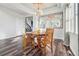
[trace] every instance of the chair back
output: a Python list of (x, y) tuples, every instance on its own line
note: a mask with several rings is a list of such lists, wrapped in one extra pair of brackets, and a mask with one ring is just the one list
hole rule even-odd
[(49, 44), (53, 41), (54, 41), (53, 37), (54, 31), (54, 29), (48, 28), (46, 29), (47, 39), (47, 44)]

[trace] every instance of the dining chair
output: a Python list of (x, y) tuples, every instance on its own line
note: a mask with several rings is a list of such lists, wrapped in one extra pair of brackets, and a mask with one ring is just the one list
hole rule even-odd
[(51, 52), (53, 52), (53, 48), (54, 40), (53, 36), (54, 32), (54, 29), (50, 28), (47, 28), (46, 31), (47, 36), (46, 37), (46, 44), (48, 47), (48, 44), (51, 49)]
[(45, 34), (46, 35), (41, 38), (42, 47), (44, 48), (44, 52), (43, 50), (44, 54), (46, 54), (47, 48), (48, 46), (51, 50), (52, 53), (53, 51), (53, 50), (54, 38), (53, 40), (54, 29), (50, 28), (47, 28)]
[(31, 46), (34, 47), (33, 36), (32, 38), (32, 33), (27, 33), (23, 35), (22, 46), (23, 44), (23, 51), (27, 46)]
[(37, 30), (36, 33), (37, 38), (37, 42), (39, 49), (41, 46), (41, 39), (40, 34), (40, 30)]
[(27, 38), (26, 34), (23, 34), (22, 44), (23, 50), (25, 49), (27, 44), (26, 43), (26, 38)]

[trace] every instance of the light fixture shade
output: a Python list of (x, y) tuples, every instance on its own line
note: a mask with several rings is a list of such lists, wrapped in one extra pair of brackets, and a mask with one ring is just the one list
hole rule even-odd
[(37, 10), (36, 11), (35, 15), (37, 16), (39, 16), (43, 15), (43, 8), (46, 6), (42, 3), (33, 3), (33, 7)]

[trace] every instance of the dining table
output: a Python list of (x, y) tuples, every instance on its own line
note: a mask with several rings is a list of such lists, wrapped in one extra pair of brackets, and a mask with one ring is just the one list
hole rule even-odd
[(30, 36), (32, 40), (33, 46), (34, 46), (35, 41), (35, 37), (37, 39), (37, 43), (35, 43), (39, 46), (37, 47), (41, 47), (41, 44), (42, 38), (46, 37), (47, 34), (44, 32), (45, 33), (40, 33), (30, 32), (26, 32), (26, 36)]

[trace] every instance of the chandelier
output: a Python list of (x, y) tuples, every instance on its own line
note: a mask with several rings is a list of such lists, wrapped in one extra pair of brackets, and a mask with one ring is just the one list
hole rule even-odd
[(35, 8), (36, 12), (35, 14), (38, 16), (44, 15), (43, 14), (43, 8), (46, 6), (42, 3), (33, 3), (33, 7)]

